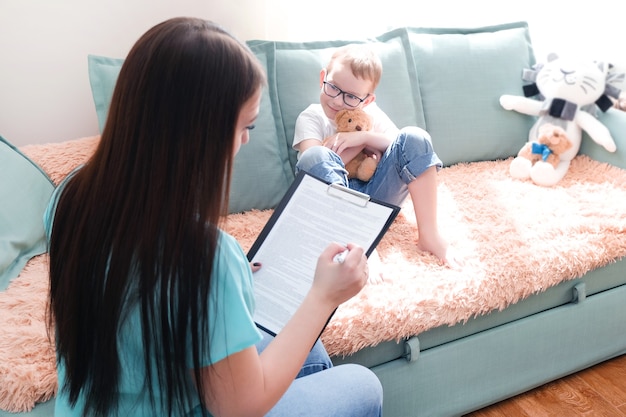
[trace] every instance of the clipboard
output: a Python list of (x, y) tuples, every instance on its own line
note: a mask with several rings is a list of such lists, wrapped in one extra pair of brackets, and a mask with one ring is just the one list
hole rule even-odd
[(248, 252), (247, 257), (250, 262), (261, 262), (264, 266), (254, 274), (255, 304), (254, 320), (258, 327), (272, 335), (276, 335), (291, 317), (306, 295), (312, 283), (318, 256), (332, 242), (358, 244), (364, 248), (365, 254), (369, 257), (399, 213), (401, 207), (372, 198), (368, 195), (337, 184), (330, 184), (310, 174), (300, 171)]

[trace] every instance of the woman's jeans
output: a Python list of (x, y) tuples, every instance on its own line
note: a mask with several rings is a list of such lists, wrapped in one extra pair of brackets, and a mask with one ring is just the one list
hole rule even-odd
[[(298, 416), (315, 417), (327, 417), (331, 416), (344, 417), (382, 417), (382, 406), (383, 394), (380, 382), (374, 373), (367, 368), (356, 364), (341, 365), (334, 367), (322, 343), (318, 340), (312, 349), (300, 372), (285, 394), (267, 415), (273, 417), (294, 417)], [(264, 334), (264, 339), (256, 346), (260, 353), (272, 339), (270, 335)]]
[(396, 139), (387, 149), (383, 155), (372, 178), (367, 183), (356, 178), (348, 179), (344, 164), (339, 156), (328, 148), (321, 146), (311, 147), (301, 154), (296, 166), (296, 173), (302, 170), (329, 183), (337, 183), (369, 195), (374, 198), (391, 204), (400, 205), (408, 195), (408, 184), (432, 166), (442, 168), (442, 162), (434, 151), (430, 137), (426, 131), (416, 127), (408, 127), (401, 130)]

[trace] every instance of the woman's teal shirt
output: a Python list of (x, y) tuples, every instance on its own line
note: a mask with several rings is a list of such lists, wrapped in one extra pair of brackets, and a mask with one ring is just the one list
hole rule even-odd
[[(210, 345), (201, 349), (201, 365), (207, 366), (258, 343), (262, 337), (253, 320), (254, 302), (252, 273), (247, 258), (241, 247), (233, 237), (222, 231), (220, 234), (213, 272), (211, 291), (209, 302), (209, 335)], [(132, 307), (120, 330), (118, 341), (118, 350), (120, 354), (121, 367), (119, 416), (145, 416), (166, 415), (163, 411), (152, 409), (143, 385), (145, 380), (144, 353), (139, 308)], [(80, 397), (75, 408), (69, 406), (67, 394), (62, 388), (64, 386), (65, 372), (63, 361), (59, 360), (57, 365), (59, 389), (56, 400), (55, 409), (55, 416), (69, 417), (81, 415), (83, 401)], [(55, 191), (44, 217), (44, 223), (48, 237), (50, 237), (57, 199), (63, 188), (63, 182)], [(189, 358), (188, 368), (192, 369), (191, 357), (190, 334), (185, 342), (189, 348)]]

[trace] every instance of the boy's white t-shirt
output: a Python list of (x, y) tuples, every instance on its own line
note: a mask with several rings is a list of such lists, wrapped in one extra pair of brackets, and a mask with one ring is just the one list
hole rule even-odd
[[(293, 148), (299, 151), (298, 146), (301, 141), (308, 139), (317, 139), (321, 142), (326, 138), (336, 133), (336, 125), (334, 120), (328, 118), (323, 111), (321, 104), (317, 103), (308, 106), (298, 117), (296, 121), (294, 135)], [(362, 109), (370, 116), (372, 123), (372, 131), (381, 133), (385, 133), (392, 130), (397, 131), (398, 129), (388, 116), (377, 106), (374, 101)], [(300, 153), (297, 154), (299, 159)]]

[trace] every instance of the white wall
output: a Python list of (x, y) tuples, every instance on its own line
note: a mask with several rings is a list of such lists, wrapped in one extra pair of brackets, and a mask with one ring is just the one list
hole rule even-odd
[(616, 10), (614, 0), (598, 0), (578, 6), (569, 0), (527, 0), (520, 2), (496, 0), (440, 0), (428, 2), (408, 2), (404, 0), (317, 0), (309, 2), (289, 0), (104, 0), (0, 0), (0, 135), (19, 146), (32, 143), (57, 142), (98, 133), (97, 121), (90, 90), (87, 69), (87, 54), (94, 54), (115, 57), (124, 57), (137, 38), (150, 27), (167, 18), (180, 15), (192, 15), (217, 21), (241, 39), (312, 40), (341, 38), (352, 39), (377, 35), (391, 28), (401, 26), (422, 26), (471, 27), (523, 20), (529, 22), (532, 40), (539, 58), (552, 51), (563, 55), (573, 53), (622, 63), (626, 61), (621, 16)]
[(170, 17), (182, 15), (192, 15), (217, 21), (242, 39), (259, 38), (265, 36), (264, 1), (254, 0), (236, 0), (237, 8), (231, 0), (0, 0), (0, 135), (18, 146), (33, 143), (56, 142), (99, 133), (88, 79), (87, 54), (94, 54), (115, 57), (124, 57), (140, 35), (153, 25)]

